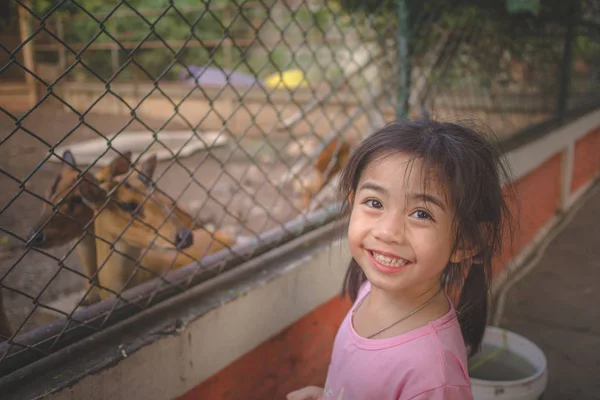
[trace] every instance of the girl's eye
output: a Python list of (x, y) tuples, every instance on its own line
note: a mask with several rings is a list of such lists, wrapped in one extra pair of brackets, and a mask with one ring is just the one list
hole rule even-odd
[(381, 203), (377, 200), (371, 199), (369, 199), (364, 202), (364, 203), (371, 208), (380, 209), (383, 207)]
[(418, 210), (413, 213), (414, 217), (415, 216), (419, 219), (427, 219), (432, 220), (432, 218), (430, 214), (425, 211), (421, 210)]

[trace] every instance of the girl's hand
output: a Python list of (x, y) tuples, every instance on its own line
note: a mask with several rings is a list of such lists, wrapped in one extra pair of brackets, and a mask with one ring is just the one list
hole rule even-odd
[(321, 400), (325, 389), (314, 386), (308, 386), (298, 390), (287, 394), (286, 399), (289, 400)]

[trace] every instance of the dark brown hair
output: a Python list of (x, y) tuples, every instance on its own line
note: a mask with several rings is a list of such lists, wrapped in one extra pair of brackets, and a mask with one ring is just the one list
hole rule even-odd
[[(448, 263), (442, 274), (442, 284), (445, 290), (462, 288), (456, 310), (462, 333), (470, 356), (474, 355), (479, 349), (487, 322), (488, 294), (492, 273), (492, 258), (501, 251), (504, 239), (512, 237), (510, 226), (512, 219), (501, 185), (509, 182), (507, 168), (502, 164), (499, 152), (491, 142), (471, 128), (452, 123), (444, 123), (425, 119), (417, 121), (404, 121), (388, 125), (368, 137), (355, 149), (341, 175), (339, 193), (344, 204), (343, 210), (347, 216), (351, 212), (350, 195), (356, 191), (362, 173), (371, 162), (400, 153), (408, 154), (420, 161), (425, 171), (433, 171), (444, 182), (447, 198), (454, 211), (452, 224), (454, 236), (453, 252), (461, 248), (476, 248), (479, 252), (474, 258), (458, 263)], [(360, 287), (367, 277), (353, 258), (347, 270), (342, 293), (355, 301)]]

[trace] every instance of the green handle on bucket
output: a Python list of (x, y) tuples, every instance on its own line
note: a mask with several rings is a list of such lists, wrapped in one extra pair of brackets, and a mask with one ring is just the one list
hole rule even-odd
[[(503, 352), (508, 350), (508, 344), (507, 331), (502, 331), (503, 342), (502, 346), (484, 358), (479, 361), (468, 368), (469, 374), (470, 374), (477, 369)], [(528, 362), (520, 355), (514, 352), (513, 356), (519, 359), (524, 362)]]
[(502, 331), (503, 342), (502, 346), (484, 358), (479, 361), (468, 368), (470, 374), (478, 368), (499, 355), (500, 354), (508, 349), (507, 336), (506, 331), (504, 331), (503, 333)]

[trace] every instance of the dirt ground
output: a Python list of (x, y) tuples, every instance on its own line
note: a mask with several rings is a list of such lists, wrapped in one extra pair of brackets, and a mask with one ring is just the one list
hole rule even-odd
[[(40, 215), (42, 201), (26, 191), (43, 196), (51, 185), (59, 170), (59, 163), (43, 162), (48, 153), (48, 146), (27, 132), (33, 133), (51, 146), (57, 144), (68, 132), (73, 131), (62, 145), (99, 137), (93, 130), (83, 125), (78, 126), (79, 118), (76, 114), (66, 111), (57, 101), (47, 100), (19, 123), (23, 129), (16, 129), (15, 120), (0, 112), (0, 188), (0, 277), (3, 287), (5, 307), (13, 328), (24, 332), (47, 322), (48, 314), (34, 304), (46, 304), (60, 297), (83, 289), (84, 281), (82, 277), (60, 266), (57, 261), (35, 250), (23, 247), (21, 242), (10, 234), (25, 238)], [(287, 135), (276, 135), (268, 139), (274, 146), (264, 146), (264, 139), (250, 136), (240, 139), (230, 139), (227, 145), (211, 150), (198, 152), (189, 157), (159, 163), (155, 176), (158, 186), (203, 220), (211, 221), (217, 226), (233, 228), (243, 235), (252, 235), (272, 228), (299, 215), (290, 204), (291, 190), (278, 191), (270, 182), (282, 176), (296, 160), (291, 154), (279, 151), (291, 141)], [(83, 121), (107, 136), (119, 130), (130, 122), (128, 117), (87, 114)], [(64, 265), (74, 270), (83, 272), (78, 256), (72, 250), (73, 244), (47, 251), (59, 259), (65, 258)], [(153, 129), (159, 128), (163, 122), (144, 117), (143, 121)], [(145, 130), (139, 122), (133, 122), (126, 130)], [(182, 125), (171, 123), (164, 130), (186, 129)], [(191, 173), (198, 182), (188, 186)], [(24, 183), (16, 182), (11, 176)]]

